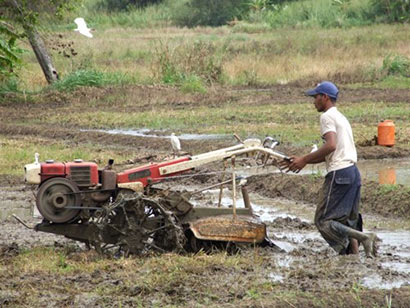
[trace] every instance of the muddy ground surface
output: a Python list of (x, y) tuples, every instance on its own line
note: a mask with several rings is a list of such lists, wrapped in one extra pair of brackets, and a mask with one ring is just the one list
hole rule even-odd
[[(32, 217), (31, 209), (35, 201), (32, 187), (25, 186), (20, 176), (0, 175), (0, 287), (0, 306), (42, 307), (161, 306), (174, 304), (182, 306), (208, 306), (206, 301), (197, 302), (206, 292), (214, 294), (209, 298), (213, 306), (295, 307), (318, 306), (382, 307), (387, 305), (386, 299), (393, 298), (392, 307), (408, 307), (410, 299), (410, 190), (403, 185), (393, 190), (384, 190), (375, 182), (363, 179), (362, 209), (365, 219), (365, 228), (377, 233), (382, 240), (379, 256), (374, 259), (365, 259), (362, 249), (360, 256), (337, 256), (320, 236), (312, 223), (315, 200), (324, 178), (308, 175), (265, 174), (248, 177), (248, 186), (255, 211), (267, 225), (269, 236), (278, 247), (262, 249), (244, 248), (239, 253), (247, 258), (259, 257), (254, 266), (238, 266), (232, 269), (224, 266), (211, 266), (200, 273), (193, 271), (189, 277), (172, 286), (157, 281), (157, 286), (148, 286), (138, 282), (138, 276), (148, 275), (143, 267), (133, 269), (135, 276), (129, 277), (122, 272), (120, 265), (91, 273), (72, 272), (64, 273), (47, 272), (29, 275), (14, 272), (12, 263), (28, 250), (46, 246), (62, 252), (70, 262), (99, 260), (96, 256), (82, 245), (59, 236), (34, 232), (17, 223), (10, 215), (17, 214), (31, 226), (41, 220)], [(29, 97), (35, 104), (29, 107), (14, 96), (0, 105), (3, 120), (0, 124), (0, 134), (17, 138), (41, 138), (44, 142), (63, 139), (69, 144), (91, 143), (98, 147), (116, 147), (130, 153), (138, 152), (139, 156), (118, 164), (119, 170), (152, 160), (160, 161), (169, 155), (169, 143), (159, 139), (152, 139), (147, 143), (146, 138), (122, 135), (110, 135), (99, 132), (84, 132), (72, 127), (50, 127), (40, 124), (29, 127), (17, 124), (34, 117), (43, 118), (52, 108), (79, 108), (85, 100), (97, 99), (118, 90), (108, 88), (104, 89), (82, 89), (73, 94), (51, 93), (45, 98)], [(273, 101), (295, 103), (301, 101), (300, 85), (273, 87), (273, 89), (258, 89), (262, 94), (255, 97), (255, 89), (237, 88), (213, 92), (206, 97), (199, 95), (181, 95), (169, 87), (130, 87), (125, 92), (128, 96), (143, 97), (139, 110), (149, 108), (153, 98), (165, 107), (182, 108), (204, 104), (219, 105), (226, 100), (248, 105), (256, 100), (259, 105), (265, 100), (267, 104)], [(354, 102), (368, 99), (392, 102), (410, 102), (408, 90), (361, 89), (357, 90), (344, 89), (342, 98)], [(213, 173), (221, 166), (206, 166), (194, 177), (165, 184), (182, 189), (192, 190), (217, 182), (220, 176)], [(360, 158), (372, 159), (410, 157), (410, 149), (358, 146)], [(235, 144), (233, 140), (181, 140), (182, 146), (194, 154)], [(218, 194), (214, 191), (206, 191), (194, 199), (196, 204), (215, 206)], [(259, 286), (270, 286), (258, 291), (247, 290), (245, 281), (260, 281)], [(293, 298), (279, 296), (290, 291), (300, 295)], [(291, 154), (301, 149), (286, 147), (281, 149)], [(231, 205), (230, 194), (227, 190), (224, 205)], [(105, 294), (96, 290), (105, 290), (108, 286), (116, 289)], [(26, 298), (27, 294), (34, 295), (32, 301)], [(19, 108), (14, 108), (17, 101)]]
[[(194, 271), (189, 281), (180, 281), (179, 286), (159, 285), (150, 287), (131, 279), (117, 263), (112, 267), (88, 273), (73, 271), (68, 273), (48, 271), (31, 275), (14, 273), (12, 263), (28, 251), (40, 247), (49, 247), (65, 256), (64, 263), (77, 265), (78, 259), (82, 262), (96, 262), (100, 257), (80, 243), (55, 235), (36, 232), (26, 228), (12, 218), (11, 213), (19, 214), (30, 226), (42, 220), (32, 217), (32, 206), (35, 201), (32, 189), (15, 179), (14, 185), (1, 184), (0, 263), (4, 267), (0, 274), (0, 303), (4, 306), (30, 306), (29, 301), (23, 300), (25, 287), (34, 288), (36, 296), (33, 302), (35, 307), (87, 306), (97, 307), (121, 303), (121, 307), (131, 307), (140, 304), (144, 306), (163, 306), (173, 304), (185, 306), (206, 306), (195, 299), (202, 296), (192, 284), (199, 285), (218, 299), (212, 303), (222, 306), (232, 307), (236, 305), (281, 307), (287, 305), (299, 307), (316, 306), (351, 307), (357, 307), (360, 303), (363, 307), (386, 306), (386, 296), (393, 296), (393, 307), (406, 307), (410, 299), (410, 234), (408, 219), (399, 218), (401, 214), (384, 212), (380, 215), (369, 207), (364, 211), (365, 229), (376, 233), (384, 241), (380, 244), (378, 258), (366, 259), (362, 249), (359, 256), (338, 256), (319, 235), (313, 223), (314, 204), (310, 202), (317, 193), (317, 183), (308, 176), (277, 176), (253, 176), (248, 179), (254, 213), (267, 225), (268, 234), (277, 247), (255, 249), (247, 246), (241, 247), (239, 253), (242, 257), (252, 259), (257, 255), (257, 261), (253, 266), (245, 265), (231, 270), (218, 264), (200, 274)], [(194, 205), (217, 206), (219, 189), (205, 191), (191, 199)], [(218, 179), (202, 176), (191, 180), (189, 186), (187, 180), (173, 183), (175, 189), (194, 190), (204, 186), (200, 183), (216, 182)], [(265, 297), (255, 302), (246, 287), (249, 281), (257, 281), (262, 285), (270, 285), (273, 290), (257, 290)], [(304, 293), (296, 300), (276, 295), (290, 290)], [(229, 207), (232, 203), (230, 189), (225, 189), (221, 205)], [(147, 275), (145, 265), (135, 269), (135, 275)], [(300, 190), (290, 188), (300, 186), (305, 181), (303, 201), (300, 197)], [(104, 295), (95, 290), (114, 287), (115, 293), (111, 290)], [(312, 301), (312, 296), (323, 297), (323, 302)], [(242, 200), (238, 198), (238, 208), (243, 206)], [(407, 199), (401, 201), (408, 207), (408, 194)], [(371, 193), (366, 193), (367, 197), (372, 200)], [(186, 255), (194, 259), (199, 256)], [(160, 185), (167, 188), (169, 183)], [(234, 281), (243, 283), (238, 285)]]
[[(90, 143), (103, 147), (120, 147), (138, 152), (139, 158), (152, 154), (151, 149), (156, 149), (156, 155), (161, 154), (157, 151), (169, 152), (169, 143), (164, 141), (160, 138), (150, 138), (149, 148), (147, 149), (147, 138), (138, 136), (116, 135), (95, 131), (80, 131), (79, 127), (67, 124), (51, 126), (46, 123), (50, 113), (63, 115), (73, 110), (80, 110), (94, 112), (96, 108), (94, 102), (98, 102), (98, 109), (105, 112), (115, 111), (138, 112), (152, 110), (153, 106), (163, 109), (169, 108), (174, 110), (183, 109), (193, 109), (205, 105), (210, 108), (233, 104), (246, 106), (270, 104), (296, 104), (307, 101), (302, 90), (308, 85), (295, 84), (291, 85), (281, 85), (255, 89), (250, 87), (216, 87), (211, 89), (205, 94), (186, 94), (172, 87), (160, 86), (137, 86), (94, 88), (85, 87), (70, 93), (51, 91), (39, 94), (23, 95), (10, 94), (0, 101), (0, 112), (1, 116), (0, 131), (3, 135), (27, 137), (37, 137), (54, 140), (64, 140), (68, 144)], [(368, 101), (392, 103), (410, 103), (410, 96), (407, 89), (386, 89), (364, 88), (355, 89), (341, 88), (340, 102), (358, 103)], [(410, 157), (410, 149), (397, 146), (391, 148), (375, 146), (374, 140), (363, 140), (358, 146), (358, 158), (369, 159)], [(194, 154), (235, 144), (236, 140), (232, 138), (217, 140), (181, 140), (182, 148)], [(301, 149), (288, 145), (283, 145), (281, 150), (290, 154), (300, 153)], [(117, 107), (109, 97), (116, 101), (121, 96), (121, 101)], [(401, 143), (410, 142), (405, 136)], [(36, 123), (29, 126), (24, 125), (25, 122)]]

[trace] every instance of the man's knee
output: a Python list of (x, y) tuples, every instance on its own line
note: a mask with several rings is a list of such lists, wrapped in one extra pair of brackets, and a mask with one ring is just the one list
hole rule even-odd
[(324, 220), (319, 220), (314, 223), (319, 231), (327, 233), (327, 232), (331, 230), (331, 226), (330, 222), (332, 221)]

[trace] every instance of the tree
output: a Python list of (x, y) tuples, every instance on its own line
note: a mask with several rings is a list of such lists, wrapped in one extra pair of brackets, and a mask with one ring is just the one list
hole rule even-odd
[(126, 11), (133, 8), (142, 8), (151, 5), (160, 3), (164, 0), (99, 0), (101, 1), (97, 2), (97, 7), (101, 9), (105, 9), (109, 11), (113, 10), (122, 11)]
[(0, 19), (0, 83), (6, 78), (13, 74), (16, 66), (20, 62), (19, 58), (21, 51), (16, 45), (16, 40), (19, 36), (9, 24), (4, 21)]
[(228, 22), (241, 17), (249, 11), (249, 0), (187, 0), (189, 1), (183, 2), (177, 7), (176, 18), (178, 23), (184, 26), (193, 27), (201, 25), (216, 26), (224, 25)]
[(14, 25), (21, 27), (31, 46), (42, 69), (48, 83), (53, 83), (58, 79), (58, 75), (57, 71), (54, 67), (52, 60), (43, 41), (36, 28), (39, 17), (43, 14), (47, 14), (55, 16), (57, 18), (61, 17), (65, 11), (73, 9), (75, 5), (82, 0), (71, 0), (67, 1), (63, 0), (39, 0), (35, 1), (27, 0), (0, 0), (0, 15)]

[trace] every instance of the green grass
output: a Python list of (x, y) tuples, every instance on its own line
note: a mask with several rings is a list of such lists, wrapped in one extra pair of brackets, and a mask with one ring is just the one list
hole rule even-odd
[[(151, 110), (138, 112), (110, 111), (98, 111), (98, 104), (95, 111), (72, 112), (63, 118), (59, 116), (52, 116), (48, 117), (48, 123), (63, 124), (88, 128), (115, 128), (132, 129), (136, 127), (142, 127), (157, 130), (171, 130), (180, 132), (191, 133), (230, 134), (235, 132), (245, 137), (253, 136), (262, 138), (267, 135), (273, 135), (288, 143), (299, 146), (306, 146), (320, 141), (318, 120), (319, 115), (310, 103), (298, 104), (297, 109), (294, 104), (254, 105), (250, 109), (234, 103), (229, 103), (219, 107), (210, 108), (203, 106), (197, 108), (166, 110), (152, 106)], [(387, 119), (394, 120), (398, 137), (403, 136), (408, 132), (408, 120), (410, 116), (410, 110), (400, 103), (364, 102), (357, 104), (342, 103), (336, 105), (347, 117), (351, 123), (356, 136), (356, 140), (371, 139), (377, 132), (377, 124), (382, 120)]]
[(99, 149), (91, 144), (85, 144), (73, 146), (63, 142), (52, 142), (44, 140), (37, 140), (26, 138), (11, 138), (0, 135), (0, 174), (20, 175), (23, 176), (23, 168), (25, 164), (34, 162), (34, 153), (39, 153), (41, 161), (52, 159), (60, 161), (72, 161), (77, 158), (80, 158), (86, 161), (106, 162), (108, 158), (112, 158), (119, 162), (123, 161), (128, 158), (127, 153), (122, 152), (121, 150)]
[[(94, 251), (79, 251), (66, 246), (64, 249), (39, 246), (4, 258), (0, 257), (0, 277), (7, 279), (8, 284), (15, 286), (17, 291), (7, 297), (8, 302), (15, 306), (42, 307), (46, 298), (48, 303), (54, 303), (60, 306), (86, 299), (89, 302), (99, 306), (116, 307), (128, 306), (139, 307), (231, 307), (232, 305), (240, 307), (338, 307), (345, 305), (354, 307), (362, 305), (368, 307), (380, 307), (384, 300), (385, 290), (369, 290), (357, 284), (361, 273), (350, 273), (345, 260), (333, 259), (318, 259), (313, 266), (314, 270), (301, 263), (295, 263), (292, 267), (279, 269), (286, 278), (286, 285), (270, 280), (269, 274), (278, 269), (272, 260), (272, 256), (258, 249), (246, 251), (242, 254), (229, 256), (225, 253), (187, 255), (165, 254), (156, 256), (114, 259), (98, 256)], [(340, 279), (340, 275), (350, 275), (350, 282), (334, 289), (328, 280), (334, 278)], [(404, 287), (393, 294), (393, 299), (398, 303), (404, 303), (409, 290)], [(296, 281), (308, 287), (302, 291)], [(318, 279), (324, 279), (327, 283), (323, 285), (318, 284)]]
[(133, 82), (132, 78), (125, 74), (119, 73), (106, 73), (100, 72), (96, 70), (79, 70), (70, 74), (64, 78), (52, 84), (51, 88), (61, 91), (71, 91), (78, 87), (83, 86), (87, 86), (100, 87), (108, 85), (122, 85), (129, 84)]
[[(159, 29), (114, 28), (106, 29), (97, 27), (92, 39), (85, 38), (71, 30), (64, 30), (62, 38), (52, 38), (53, 34), (48, 34), (52, 46), (51, 55), (62, 79), (59, 88), (64, 89), (66, 84), (91, 84), (162, 83), (175, 85), (189, 92), (204, 92), (198, 84), (186, 80), (194, 76), (201, 78), (204, 87), (213, 84), (251, 85), (255, 86), (311, 79), (322, 80), (336, 78), (354, 83), (380, 82), (384, 78), (401, 78), (400, 87), (407, 87), (406, 76), (400, 76), (392, 73), (405, 71), (410, 52), (409, 46), (402, 43), (410, 40), (409, 25), (374, 25), (364, 27), (344, 29), (335, 28), (327, 29), (284, 28), (279, 31), (271, 31), (251, 33), (239, 32), (236, 26), (232, 27), (185, 29), (170, 27)], [(24, 68), (19, 72), (19, 89), (26, 91), (37, 91), (47, 86), (34, 54), (30, 51), (24, 54)], [(78, 55), (68, 58), (64, 57), (64, 53), (70, 53), (72, 47)], [(383, 85), (394, 87), (396, 83), (390, 79)], [(70, 48), (64, 47), (70, 44)]]

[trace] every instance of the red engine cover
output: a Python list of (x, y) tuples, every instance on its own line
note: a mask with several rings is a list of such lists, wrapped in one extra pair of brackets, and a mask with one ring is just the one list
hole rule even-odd
[(152, 180), (153, 183), (161, 181), (162, 178), (173, 175), (178, 174), (176, 173), (170, 174), (166, 176), (161, 176), (159, 172), (159, 168), (170, 165), (190, 160), (190, 157), (184, 157), (173, 160), (160, 163), (154, 163), (147, 165), (127, 170), (123, 172), (117, 174), (117, 183), (138, 182), (142, 182), (144, 187), (148, 185), (148, 179)]
[(54, 177), (64, 177), (66, 176), (65, 171), (65, 164), (60, 162), (55, 162), (57, 163), (52, 162), (54, 163), (41, 163), (41, 172), (40, 174), (41, 178), (41, 182), (43, 182), (48, 179)]
[(93, 186), (97, 185), (99, 181), (98, 174), (98, 167), (96, 163), (88, 162), (67, 162), (65, 164), (67, 177), (76, 183), (80, 186)]
[(96, 163), (88, 162), (70, 162), (66, 163), (56, 162), (51, 163), (41, 163), (41, 182), (53, 177), (66, 177), (78, 184), (80, 186), (93, 186), (97, 185), (99, 181), (98, 172), (98, 167)]

